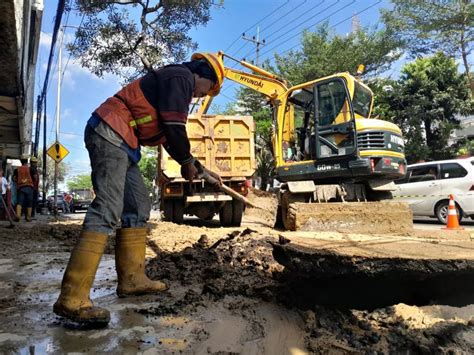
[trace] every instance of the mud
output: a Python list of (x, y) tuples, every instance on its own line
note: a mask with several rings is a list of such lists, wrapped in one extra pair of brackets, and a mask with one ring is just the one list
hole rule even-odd
[[(60, 221), (44, 220), (10, 229), (0, 228), (0, 353), (40, 353), (95, 352), (160, 354), (164, 353), (205, 354), (277, 354), (391, 352), (407, 352), (436, 353), (459, 352), (472, 353), (474, 349), (474, 305), (448, 306), (432, 296), (417, 305), (400, 303), (398, 299), (380, 308), (368, 307), (355, 308), (337, 305), (324, 305), (315, 298), (319, 294), (343, 294), (346, 299), (352, 298), (358, 286), (369, 299), (375, 287), (353, 284), (349, 288), (341, 289), (341, 283), (324, 285), (300, 282), (293, 270), (278, 263), (274, 257), (274, 245), (294, 245), (297, 239), (310, 236), (325, 245), (332, 241), (333, 250), (341, 250), (342, 246), (336, 241), (349, 240), (353, 248), (356, 238), (378, 246), (376, 252), (363, 247), (352, 263), (362, 268), (364, 255), (389, 254), (390, 247), (376, 236), (353, 236), (334, 232), (298, 234), (272, 230), (261, 215), (247, 214), (242, 228), (222, 228), (214, 221), (202, 223), (191, 219), (189, 226), (151, 220), (147, 252), (147, 272), (150, 277), (168, 282), (171, 290), (157, 295), (119, 299), (115, 295), (116, 279), (113, 255), (107, 254), (103, 257), (91, 295), (96, 304), (107, 307), (111, 312), (111, 322), (107, 328), (100, 330), (81, 329), (52, 313), (51, 308), (58, 294), (61, 276), (80, 229), (80, 221)], [(321, 266), (334, 278), (337, 270), (328, 255), (325, 263), (320, 254)], [(107, 252), (113, 251), (113, 237)]]

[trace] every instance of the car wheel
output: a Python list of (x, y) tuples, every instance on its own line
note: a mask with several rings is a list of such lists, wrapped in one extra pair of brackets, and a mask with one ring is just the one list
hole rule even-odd
[[(448, 200), (440, 202), (436, 207), (435, 212), (436, 217), (440, 223), (445, 224), (447, 223), (447, 219), (449, 207), (449, 202)], [(460, 209), (458, 205), (456, 203), (456, 210), (459, 222), (461, 222), (462, 218), (462, 214)]]

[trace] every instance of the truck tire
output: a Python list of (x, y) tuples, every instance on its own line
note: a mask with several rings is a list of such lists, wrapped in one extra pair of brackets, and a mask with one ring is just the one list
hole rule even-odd
[(173, 200), (173, 222), (178, 224), (182, 224), (184, 219), (184, 201), (180, 199), (175, 199), (177, 200)]
[(242, 219), (244, 207), (244, 203), (243, 202), (236, 199), (233, 199), (232, 204), (232, 226), (239, 227), (241, 226)]
[(174, 205), (173, 200), (164, 200), (163, 203), (163, 220), (165, 221), (172, 222), (174, 218), (173, 215)]
[(228, 227), (232, 225), (233, 221), (233, 210), (232, 201), (227, 201), (219, 211), (219, 218), (221, 226), (226, 227)]
[(391, 191), (377, 191), (369, 189), (367, 189), (367, 200), (370, 201), (376, 201), (391, 200), (393, 199), (393, 195)]

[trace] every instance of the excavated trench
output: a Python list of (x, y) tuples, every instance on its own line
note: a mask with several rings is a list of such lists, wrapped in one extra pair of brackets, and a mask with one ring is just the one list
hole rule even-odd
[[(325, 267), (320, 268), (321, 264), (309, 271), (293, 270), (288, 270), (280, 276), (280, 282), (285, 285), (285, 291), (281, 293), (286, 303), (304, 309), (316, 304), (342, 309), (358, 309), (371, 310), (400, 303), (419, 306), (428, 305), (434, 303), (460, 307), (474, 303), (474, 263), (470, 263), (469, 270), (457, 270), (457, 265), (443, 261), (433, 261), (429, 264), (435, 269), (427, 274), (425, 266), (418, 262), (411, 263), (412, 271), (401, 270), (398, 266), (406, 260), (375, 260), (366, 263), (372, 268), (383, 265), (383, 269), (393, 267), (392, 271), (374, 273), (368, 269), (348, 274), (327, 273), (323, 271)], [(274, 251), (275, 259), (286, 265), (286, 256), (282, 257), (280, 249)], [(334, 265), (344, 261), (337, 257), (331, 261), (332, 256), (325, 256), (327, 262)]]

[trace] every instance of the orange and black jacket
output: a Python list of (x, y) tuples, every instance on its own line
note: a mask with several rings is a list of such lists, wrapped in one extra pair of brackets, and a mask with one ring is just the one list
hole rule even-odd
[(35, 172), (32, 167), (26, 166), (20, 166), (14, 171), (13, 176), (13, 180), (15, 181), (17, 189), (20, 189), (27, 186), (33, 188), (35, 184)]
[(141, 78), (134, 81), (123, 88), (113, 96), (109, 98), (95, 110), (94, 114), (106, 123), (118, 134), (131, 149), (137, 149), (140, 145), (151, 146), (163, 145), (173, 159), (182, 165), (193, 161), (194, 159), (190, 152), (190, 145), (185, 128), (189, 107), (193, 94), (195, 82), (193, 73), (184, 65), (169, 65), (158, 70), (147, 74)]

